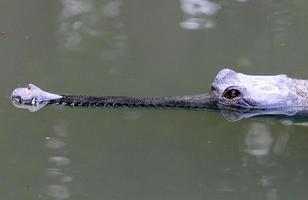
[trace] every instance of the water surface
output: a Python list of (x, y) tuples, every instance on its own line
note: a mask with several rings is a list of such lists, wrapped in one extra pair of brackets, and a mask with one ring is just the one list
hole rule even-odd
[(189, 199), (263, 200), (306, 199), (308, 159), (308, 126), (291, 124), (269, 119), (246, 119), (231, 123), (219, 113), (181, 110), (112, 109), (61, 108), (47, 107), (34, 113), (14, 108), (8, 100), (9, 95), (13, 89), (31, 82), (48, 91), (59, 93), (98, 95), (133, 95), (144, 96), (183, 95), (196, 94), (208, 91), (211, 82), (219, 70), (226, 67), (248, 74), (287, 74), (293, 77), (308, 78), (307, 62), (308, 40), (307, 14), (308, 4), (305, 0), (259, 0), (177, 0), (167, 1), (133, 0), (129, 1), (117, 0), (94, 1), (90, 0), (28, 1), (0, 1), (0, 31), (6, 33), (0, 35), (1, 82), (0, 87), (0, 153), (2, 160), (0, 167), (1, 180), (0, 199)]

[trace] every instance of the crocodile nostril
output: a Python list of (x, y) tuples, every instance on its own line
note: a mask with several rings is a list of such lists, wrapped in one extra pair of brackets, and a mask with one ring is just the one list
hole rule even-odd
[(211, 89), (212, 92), (217, 91), (216, 86), (215, 88), (212, 84)]
[(11, 96), (11, 100), (13, 100), (13, 101), (21, 103), (22, 99), (21, 100), (21, 96)]

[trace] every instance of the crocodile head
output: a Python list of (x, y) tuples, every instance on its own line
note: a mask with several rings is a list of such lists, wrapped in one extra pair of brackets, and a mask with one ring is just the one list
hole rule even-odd
[(218, 106), (225, 108), (240, 109), (275, 109), (288, 108), (293, 105), (296, 105), (297, 97), (292, 79), (284, 75), (266, 76), (262, 76), (246, 75), (241, 73), (237, 73), (230, 69), (222, 69), (217, 75), (212, 84), (211, 89), (214, 98), (217, 100)]
[(27, 87), (17, 88), (13, 91), (10, 97), (12, 101), (20, 104), (27, 105), (34, 105), (43, 104), (50, 100), (62, 98), (62, 96), (46, 92), (42, 90), (38, 87), (33, 84), (28, 84), (28, 86)]

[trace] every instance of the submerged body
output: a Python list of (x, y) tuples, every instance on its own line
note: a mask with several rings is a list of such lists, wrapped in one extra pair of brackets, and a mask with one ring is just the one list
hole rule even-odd
[(45, 92), (33, 84), (29, 84), (28, 87), (15, 89), (12, 93), (11, 98), (19, 107), (26, 106), (32, 106), (32, 111), (35, 111), (48, 104), (79, 106), (104, 107), (156, 107), (165, 108), (169, 107), (174, 108), (203, 109), (223, 110), (225, 114), (230, 114), (234, 116), (238, 115), (237, 118), (245, 118), (257, 115), (293, 115), (299, 112), (307, 111), (308, 107), (308, 81), (290, 78), (285, 75), (263, 76), (246, 75), (241, 73), (237, 73), (230, 69), (223, 69), (216, 76), (212, 84), (210, 93), (204, 93), (199, 95), (171, 97), (132, 97), (110, 96), (95, 97), (91, 96), (61, 95)]

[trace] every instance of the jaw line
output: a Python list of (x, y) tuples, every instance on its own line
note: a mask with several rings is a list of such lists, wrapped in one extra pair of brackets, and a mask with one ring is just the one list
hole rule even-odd
[[(223, 101), (222, 100), (218, 101), (218, 104), (220, 108), (226, 110), (226, 109), (235, 110), (241, 110), (246, 111), (252, 109), (259, 109), (257, 106), (253, 105), (249, 102), (243, 98), (235, 104), (232, 104), (226, 103)], [(263, 108), (259, 108), (261, 109)]]
[(11, 96), (10, 99), (12, 102), (20, 104), (29, 105), (31, 104), (32, 100), (33, 99), (29, 100), (24, 100), (19, 96)]
[(47, 105), (45, 104), (35, 105), (25, 104), (21, 104), (17, 102), (17, 103), (13, 101), (12, 104), (17, 108), (26, 109), (30, 111), (31, 112), (35, 112), (39, 110), (45, 106)]

